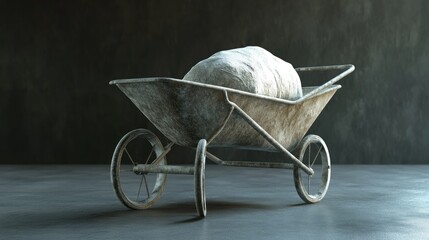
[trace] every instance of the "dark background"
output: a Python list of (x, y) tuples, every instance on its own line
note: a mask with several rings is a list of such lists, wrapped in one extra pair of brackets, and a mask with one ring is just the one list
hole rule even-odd
[[(252, 45), (261, 46), (297, 67), (304, 66), (354, 63), (357, 71), (339, 83), (343, 85), (309, 132), (322, 136), (329, 146), (333, 163), (426, 163), (426, 155), (429, 144), (429, 108), (425, 106), (429, 99), (429, 1), (407, 0), (344, 0), (262, 1), (158, 0), (110, 1), (43, 1), (0, 1), (0, 143), (1, 163), (109, 163), (116, 143), (129, 130), (140, 127), (154, 129), (144, 117), (116, 87), (107, 85), (111, 79), (159, 76), (181, 78), (197, 62), (220, 50)], [(191, 154), (177, 150), (170, 158), (174, 161), (193, 162)]]

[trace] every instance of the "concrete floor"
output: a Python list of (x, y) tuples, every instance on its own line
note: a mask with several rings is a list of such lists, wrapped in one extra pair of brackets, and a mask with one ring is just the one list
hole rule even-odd
[(141, 211), (126, 210), (116, 198), (110, 184), (109, 166), (10, 166), (0, 165), (0, 239), (206, 239), (423, 239), (429, 239), (429, 165), (390, 165), (384, 166), (354, 165), (333, 166), (333, 172), (329, 192), (321, 203), (310, 205), (303, 205), (295, 190), (291, 170), (259, 169), (224, 167), (207, 165), (206, 177), (208, 216), (204, 219), (197, 219), (193, 199), (193, 176), (168, 176), (166, 188), (160, 201), (152, 209)]

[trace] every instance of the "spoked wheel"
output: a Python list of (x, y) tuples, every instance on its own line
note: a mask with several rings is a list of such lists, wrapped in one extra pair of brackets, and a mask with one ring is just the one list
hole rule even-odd
[(321, 137), (314, 135), (307, 135), (301, 142), (298, 149), (299, 156), (299, 160), (307, 166), (313, 169), (314, 174), (310, 176), (297, 166), (294, 167), (294, 180), (296, 189), (301, 199), (307, 203), (316, 203), (323, 199), (328, 189), (330, 181), (331, 170), (330, 157), (328, 149), (325, 143)]
[(205, 185), (205, 167), (206, 151), (206, 147), (207, 143), (205, 139), (201, 139), (198, 144), (196, 151), (195, 164), (194, 174), (195, 188), (195, 202), (198, 215), (202, 218), (206, 216), (207, 212), (206, 204)]
[(133, 209), (145, 209), (151, 207), (160, 197), (168, 175), (159, 173), (142, 173), (134, 171), (132, 168), (138, 164), (146, 164), (167, 165), (166, 158), (164, 157), (155, 161), (164, 151), (164, 147), (158, 138), (151, 132), (145, 129), (135, 129), (124, 136), (119, 142), (114, 152), (111, 165), (111, 180), (116, 194), (119, 200), (127, 207)]

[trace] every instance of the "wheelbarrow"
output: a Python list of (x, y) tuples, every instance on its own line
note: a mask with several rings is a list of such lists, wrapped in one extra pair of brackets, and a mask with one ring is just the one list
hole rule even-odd
[[(114, 80), (109, 83), (115, 85), (125, 94), (154, 126), (170, 141), (165, 146), (154, 133), (146, 129), (135, 129), (124, 135), (115, 148), (111, 164), (111, 180), (118, 199), (127, 207), (133, 209), (145, 209), (151, 207), (161, 196), (168, 174), (185, 174), (194, 176), (195, 202), (197, 213), (201, 218), (207, 215), (205, 187), (205, 170), (206, 158), (219, 165), (226, 166), (268, 168), (293, 169), (294, 181), (297, 193), (305, 203), (316, 203), (322, 200), (329, 187), (331, 172), (331, 163), (328, 148), (322, 138), (316, 135), (305, 135), (308, 130), (334, 94), (341, 86), (335, 83), (355, 70), (354, 65), (343, 65), (295, 68), (297, 72), (334, 70), (343, 70), (339, 74), (320, 86), (310, 87), (303, 87), (303, 96), (295, 101), (264, 96), (224, 87), (170, 78), (147, 78)], [(280, 162), (264, 161), (225, 161), (206, 150), (208, 146), (243, 146), (279, 152), (284, 160)], [(174, 145), (178, 145), (195, 149), (195, 166), (177, 165), (168, 165), (166, 157)]]

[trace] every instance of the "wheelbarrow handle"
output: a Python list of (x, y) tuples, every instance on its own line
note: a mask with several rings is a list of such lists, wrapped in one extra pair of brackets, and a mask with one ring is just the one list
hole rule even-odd
[(322, 85), (311, 91), (304, 96), (296, 102), (300, 102), (305, 100), (313, 96), (319, 92), (323, 90), (337, 82), (355, 70), (355, 66), (351, 64), (344, 64), (346, 65), (341, 65), (321, 66), (305, 67), (295, 68), (296, 72), (315, 71), (337, 70), (344, 70), (343, 72), (328, 81)]
[(321, 66), (303, 67), (296, 68), (294, 69), (298, 72), (311, 71), (317, 71), (334, 70), (351, 69), (353, 69), (349, 72), (351, 72), (355, 69), (354, 65), (350, 64), (345, 64), (343, 65), (337, 65)]

